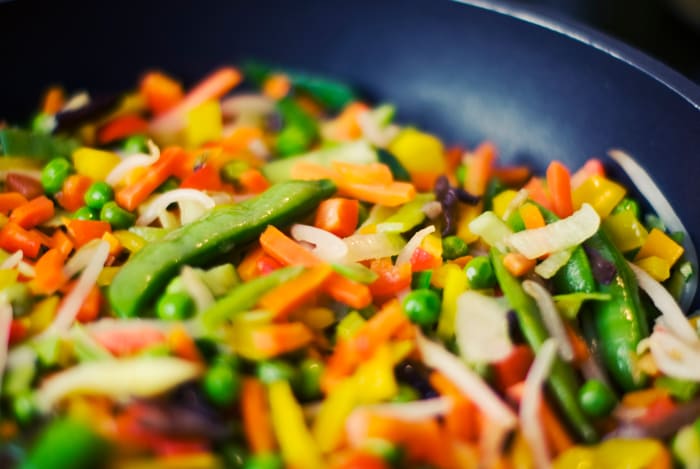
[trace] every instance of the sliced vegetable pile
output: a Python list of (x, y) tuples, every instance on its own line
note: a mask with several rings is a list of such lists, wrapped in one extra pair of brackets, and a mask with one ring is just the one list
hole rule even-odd
[[(1, 467), (76, 467), (143, 468), (477, 468), (640, 468), (700, 467), (700, 343), (696, 319), (687, 319), (679, 304), (690, 305), (696, 280), (695, 251), (670, 207), (658, 216), (643, 214), (627, 188), (608, 178), (603, 161), (594, 158), (578, 169), (553, 160), (540, 176), (527, 167), (504, 164), (489, 141), (470, 148), (449, 145), (425, 131), (395, 122), (393, 105), (369, 106), (343, 83), (257, 64), (219, 69), (189, 90), (162, 72), (145, 73), (136, 89), (117, 96), (65, 95), (61, 88), (50, 88), (29, 127), (0, 126), (0, 407)], [(618, 151), (610, 152), (645, 194), (656, 187), (630, 157)]]

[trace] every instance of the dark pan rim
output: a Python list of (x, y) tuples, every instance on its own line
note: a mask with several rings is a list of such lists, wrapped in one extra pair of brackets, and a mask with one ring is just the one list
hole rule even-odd
[(700, 111), (700, 86), (662, 62), (619, 40), (611, 37), (595, 29), (563, 16), (556, 16), (555, 12), (549, 12), (545, 14), (532, 8), (505, 1), (479, 0), (451, 0), (457, 3), (464, 4), (505, 15), (555, 32), (592, 47), (633, 67), (668, 88), (695, 108)]

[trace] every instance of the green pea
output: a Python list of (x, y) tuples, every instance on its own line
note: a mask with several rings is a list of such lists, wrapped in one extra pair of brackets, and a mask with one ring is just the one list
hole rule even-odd
[(33, 419), (37, 411), (33, 397), (30, 391), (26, 391), (14, 397), (12, 404), (12, 411), (17, 421), (21, 424), (27, 424)]
[(442, 239), (442, 244), (443, 252), (442, 257), (447, 260), (455, 259), (466, 255), (469, 249), (467, 244), (464, 240), (457, 236), (449, 236)]
[(610, 388), (599, 380), (590, 379), (580, 388), (578, 397), (581, 408), (587, 414), (594, 417), (600, 417), (608, 415), (616, 405), (617, 401), (616, 396)]
[(148, 151), (147, 140), (146, 136), (140, 135), (132, 135), (125, 140), (122, 147), (126, 153), (144, 153)]
[(311, 358), (307, 358), (300, 363), (300, 395), (306, 399), (312, 399), (320, 397), (321, 393), (320, 384), (320, 380), (325, 368), (323, 362)]
[(403, 383), (398, 386), (398, 391), (396, 395), (392, 399), (393, 402), (401, 403), (410, 402), (420, 399), (419, 393), (412, 387)]
[(237, 372), (225, 362), (218, 362), (210, 367), (204, 375), (203, 386), (205, 393), (209, 400), (218, 405), (224, 406), (233, 403), (238, 397), (241, 385), (241, 379)]
[(100, 220), (108, 222), (114, 229), (126, 229), (130, 227), (134, 224), (136, 218), (135, 215), (123, 209), (113, 201), (111, 201), (104, 204), (100, 212)]
[(638, 203), (636, 200), (626, 197), (621, 200), (613, 210), (612, 214), (615, 214), (626, 211), (632, 212), (636, 218), (639, 218), (641, 211)]
[(89, 187), (84, 196), (84, 200), (87, 207), (95, 210), (99, 210), (108, 202), (113, 200), (114, 196), (114, 191), (110, 185), (103, 181), (99, 181), (94, 183)]
[(69, 161), (63, 158), (54, 158), (47, 163), (42, 170), (40, 177), (41, 183), (46, 193), (50, 195), (54, 195), (60, 191), (66, 178), (70, 175), (73, 169)]
[(469, 261), (465, 267), (465, 270), (469, 284), (474, 289), (481, 289), (492, 288), (496, 283), (496, 279), (493, 268), (489, 259), (485, 256), (478, 256)]
[(184, 292), (177, 292), (173, 293), (167, 293), (161, 296), (156, 305), (156, 313), (159, 318), (165, 320), (183, 320), (189, 318), (194, 312), (195, 306), (192, 300), (188, 294)]
[(99, 219), (99, 215), (93, 210), (86, 206), (84, 206), (76, 210), (73, 214), (73, 218), (80, 220), (95, 220)]
[(411, 292), (405, 297), (402, 304), (404, 312), (411, 321), (422, 326), (430, 326), (436, 323), (440, 315), (441, 301), (437, 293), (429, 289), (418, 289)]
[(293, 366), (286, 362), (281, 360), (266, 360), (258, 363), (256, 373), (258, 378), (265, 383), (269, 384), (273, 382), (283, 380), (292, 381), (296, 381), (298, 376), (297, 371)]
[(276, 149), (279, 155), (284, 156), (290, 156), (302, 153), (306, 150), (311, 142), (307, 133), (302, 127), (295, 125), (286, 125), (278, 135), (276, 143)]
[(284, 464), (280, 456), (275, 453), (266, 453), (264, 454), (251, 455), (245, 462), (243, 466), (244, 469), (284, 469)]
[(31, 125), (32, 130), (37, 133), (44, 134), (48, 135), (52, 133), (56, 125), (56, 120), (54, 116), (49, 114), (42, 113), (38, 113), (33, 119)]

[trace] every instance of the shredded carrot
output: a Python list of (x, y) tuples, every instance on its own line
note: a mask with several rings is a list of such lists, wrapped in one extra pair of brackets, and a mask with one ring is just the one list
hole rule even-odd
[(99, 315), (101, 309), (104, 302), (104, 298), (99, 287), (95, 284), (86, 297), (75, 318), (80, 322), (84, 323), (94, 321)]
[(34, 289), (38, 294), (50, 295), (59, 290), (68, 280), (67, 276), (63, 272), (65, 257), (60, 250), (54, 248), (49, 250), (40, 257), (35, 265), (35, 276), (33, 282)]
[(117, 191), (115, 198), (119, 205), (130, 211), (134, 210), (152, 193), (173, 174), (183, 158), (187, 158), (186, 152), (182, 149), (178, 147), (172, 147), (165, 150), (154, 164), (150, 166), (145, 174), (139, 179)]
[(36, 258), (39, 253), (42, 244), (44, 244), (44, 239), (41, 233), (36, 230), (26, 230), (16, 223), (9, 221), (0, 230), (0, 248), (9, 252), (13, 252), (20, 250), (27, 256), (31, 258)]
[(571, 187), (571, 178), (569, 170), (560, 162), (555, 160), (550, 163), (546, 172), (547, 183), (550, 193), (552, 201), (553, 209), (556, 215), (562, 218), (570, 216), (573, 212), (573, 205)]
[(68, 257), (74, 246), (72, 241), (68, 235), (61, 229), (56, 229), (51, 238), (51, 242), (50, 247), (58, 250), (62, 255), (64, 259)]
[(139, 91), (151, 112), (156, 115), (161, 114), (171, 109), (181, 102), (184, 95), (183, 90), (181, 85), (171, 78), (159, 72), (154, 71), (146, 74), (141, 81)]
[(333, 271), (330, 265), (326, 264), (320, 264), (308, 270), (297, 277), (267, 292), (259, 301), (259, 306), (272, 313), (275, 319), (282, 319), (289, 315), (292, 311), (312, 300), (317, 295), (318, 291), (323, 285)]
[(300, 322), (292, 322), (288, 323), (272, 324), (256, 328), (252, 331), (251, 336), (253, 347), (265, 358), (270, 358), (296, 350), (308, 344), (313, 337), (311, 330), (304, 324)]
[(326, 230), (340, 237), (345, 237), (351, 235), (355, 230), (357, 226), (359, 214), (359, 203), (356, 199), (338, 198), (331, 198), (320, 203), (317, 210), (314, 225), (319, 228)]
[(64, 104), (65, 98), (64, 94), (63, 89), (57, 86), (51, 86), (47, 91), (44, 97), (42, 105), (42, 112), (45, 114), (53, 115), (59, 112)]
[(512, 252), (505, 255), (503, 261), (504, 265), (512, 275), (519, 277), (525, 274), (534, 268), (536, 261), (530, 259), (519, 253)]
[(531, 171), (529, 167), (525, 166), (507, 166), (505, 167), (497, 167), (493, 169), (493, 176), (499, 179), (504, 184), (510, 186), (518, 186), (524, 183), (531, 176)]
[(469, 255), (465, 255), (467, 256), (462, 256), (451, 260), (450, 263), (454, 263), (463, 268), (464, 267), (473, 259), (473, 256)]
[(469, 161), (467, 175), (464, 182), (464, 189), (473, 195), (480, 196), (485, 193), (488, 183), (492, 175), (494, 163), (496, 159), (496, 147), (490, 142), (484, 142), (477, 147), (472, 154)]
[(541, 212), (537, 206), (531, 203), (524, 203), (518, 210), (526, 229), (531, 229), (540, 228), (545, 226), (545, 221)]
[(341, 194), (359, 199), (363, 201), (386, 206), (393, 207), (401, 205), (410, 201), (415, 197), (416, 189), (413, 184), (404, 182), (395, 182), (385, 185), (377, 185), (350, 183), (340, 185), (339, 190)]
[(5, 192), (0, 194), (0, 213), (6, 215), (14, 209), (27, 203), (29, 201), (21, 193), (17, 192)]
[(241, 391), (241, 411), (243, 423), (243, 429), (248, 446), (253, 454), (263, 454), (273, 452), (276, 448), (275, 438), (271, 422), (269, 406), (265, 386), (258, 380), (254, 378), (244, 378)]
[(14, 209), (11, 214), (9, 219), (26, 229), (32, 228), (51, 219), (54, 215), (54, 205), (52, 201), (45, 196), (42, 195)]
[(107, 222), (94, 220), (65, 219), (64, 223), (73, 241), (76, 248), (78, 249), (88, 242), (94, 239), (100, 239), (107, 232), (111, 232), (111, 225)]
[(288, 95), (292, 86), (290, 79), (286, 74), (281, 73), (277, 73), (269, 76), (264, 82), (262, 88), (263, 94), (268, 97), (277, 100), (281, 99)]
[(471, 442), (477, 439), (479, 431), (478, 409), (449, 379), (439, 372), (432, 372), (429, 378), (429, 381), (432, 387), (441, 395), (451, 397), (453, 404), (452, 408), (446, 416), (446, 430), (463, 441)]
[(530, 198), (537, 203), (546, 209), (552, 211), (553, 209), (552, 203), (547, 189), (541, 178), (536, 177), (532, 177), (528, 183), (524, 187), (528, 192)]
[(88, 189), (92, 185), (92, 180), (87, 176), (76, 174), (74, 174), (67, 177), (60, 192), (56, 196), (57, 202), (64, 208), (69, 211), (75, 211), (85, 205), (84, 196)]
[(97, 135), (97, 139), (100, 144), (106, 144), (137, 134), (145, 132), (148, 125), (146, 121), (137, 114), (129, 114), (116, 117), (102, 126), (98, 131)]
[(258, 194), (263, 192), (270, 187), (270, 183), (258, 169), (251, 168), (242, 172), (238, 177), (238, 182), (242, 187), (246, 193)]

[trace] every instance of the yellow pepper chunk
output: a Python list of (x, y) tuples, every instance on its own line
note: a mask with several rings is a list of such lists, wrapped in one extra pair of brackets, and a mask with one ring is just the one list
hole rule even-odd
[(636, 265), (648, 273), (651, 277), (660, 282), (664, 281), (670, 277), (670, 265), (667, 260), (656, 256), (650, 256), (645, 258), (635, 261)]
[(612, 214), (603, 221), (602, 226), (604, 230), (618, 249), (625, 252), (641, 247), (647, 239), (648, 233), (646, 229), (643, 225), (631, 211), (623, 211), (619, 213)]
[(444, 156), (444, 149), (441, 140), (432, 135), (413, 128), (406, 128), (399, 133), (389, 146), (389, 151), (394, 154), (404, 167), (411, 173), (443, 173), (446, 168)]
[(565, 451), (555, 460), (553, 465), (554, 469), (621, 469), (668, 469), (672, 467), (671, 458), (667, 450), (661, 442), (651, 439), (618, 439), (608, 440), (594, 447), (585, 447), (575, 446)]
[(345, 340), (351, 338), (366, 321), (357, 311), (352, 311), (343, 318), (339, 323), (336, 329), (336, 336), (337, 340)]
[(306, 425), (301, 407), (295, 399), (288, 381), (281, 380), (269, 384), (268, 395), (274, 432), (279, 443), (284, 462), (289, 467), (293, 467), (313, 469), (321, 469), (325, 466), (319, 448)]
[(0, 289), (4, 288), (16, 282), (18, 275), (18, 271), (15, 269), (0, 269)]
[(121, 160), (115, 153), (86, 147), (81, 147), (74, 151), (72, 155), (73, 163), (78, 174), (89, 177), (94, 180), (100, 181), (105, 180), (107, 176), (112, 170)]
[(298, 315), (294, 315), (301, 321), (313, 330), (321, 330), (331, 325), (335, 320), (335, 314), (329, 308), (319, 307), (312, 307), (301, 311)]
[(481, 204), (473, 205), (459, 204), (457, 208), (457, 224), (456, 235), (463, 239), (468, 244), (476, 241), (480, 238), (470, 231), (469, 225), (482, 211)]
[(510, 189), (501, 192), (493, 198), (492, 203), (492, 209), (495, 214), (502, 219), (508, 207), (513, 200), (517, 194), (517, 191)]
[(460, 295), (466, 291), (468, 284), (465, 272), (457, 264), (445, 264), (446, 272), (443, 293), (442, 308), (437, 330), (439, 336), (445, 340), (449, 339), (454, 335), (455, 329), (455, 322), (457, 311), (457, 300)]
[(380, 402), (389, 399), (398, 393), (398, 388), (393, 371), (394, 366), (393, 355), (389, 346), (385, 344), (378, 349), (370, 359), (359, 366), (354, 376), (356, 391), (356, 398), (359, 403), (366, 404), (371, 404)]
[(50, 296), (36, 304), (34, 306), (28, 316), (29, 320), (29, 333), (33, 335), (45, 329), (52, 321), (58, 308), (59, 300), (59, 296)]
[(220, 106), (218, 101), (207, 101), (193, 109), (188, 113), (186, 119), (187, 123), (185, 131), (185, 139), (189, 147), (196, 147), (204, 143), (220, 139), (223, 131), (222, 114)]
[(96, 282), (98, 286), (102, 287), (110, 285), (114, 277), (119, 271), (121, 267), (113, 266), (108, 266), (103, 268), (98, 277)]
[(601, 176), (593, 176), (589, 178), (573, 191), (572, 196), (574, 208), (577, 210), (585, 203), (590, 204), (603, 219), (609, 215), (615, 207), (624, 197), (626, 193), (626, 189), (622, 186)]
[(666, 260), (671, 267), (682, 255), (685, 249), (659, 229), (653, 228), (649, 234), (644, 244), (635, 256), (635, 260), (637, 260), (652, 256), (656, 256)]
[(427, 252), (437, 259), (442, 259), (443, 248), (442, 247), (442, 240), (440, 236), (435, 233), (431, 233), (423, 239), (420, 247)]
[(315, 439), (321, 451), (325, 453), (332, 451), (341, 444), (346, 419), (350, 415), (356, 404), (356, 386), (351, 377), (343, 381), (333, 388), (323, 401), (318, 414), (314, 422), (312, 431)]
[(136, 234), (126, 230), (119, 230), (112, 233), (112, 234), (125, 249), (132, 253), (136, 252), (143, 248), (146, 244), (146, 240), (140, 236)]

